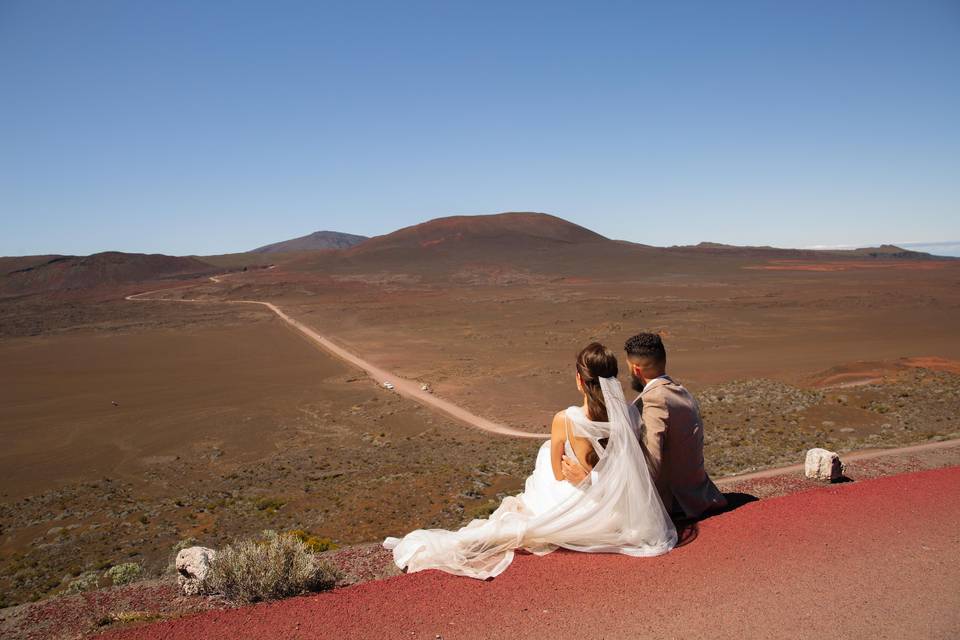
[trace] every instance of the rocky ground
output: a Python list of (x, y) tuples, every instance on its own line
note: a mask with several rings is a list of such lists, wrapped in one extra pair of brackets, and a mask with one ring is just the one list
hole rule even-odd
[[(390, 422), (390, 416), (402, 410), (400, 399), (374, 400), (353, 407), (360, 423), (371, 427), (354, 438), (338, 438), (336, 456), (323, 455), (328, 437), (295, 424), (287, 435), (287, 443), (268, 459), (255, 464), (233, 465), (216, 446), (194, 455), (161, 460), (146, 472), (146, 485), (107, 477), (0, 504), (0, 531), (7, 549), (15, 549), (0, 568), (0, 586), (6, 606), (112, 582), (103, 575), (111, 566), (133, 562), (141, 567), (144, 577), (158, 577), (168, 571), (175, 548), (191, 538), (214, 548), (264, 529), (306, 531), (339, 546), (373, 542), (419, 527), (455, 527), (489, 512), (503, 496), (520, 490), (540, 442), (485, 437), (451, 436), (440, 423), (417, 434), (402, 434)], [(800, 388), (769, 380), (739, 381), (705, 388), (698, 394), (707, 427), (705, 451), (709, 471), (715, 478), (798, 461), (812, 444), (841, 452), (960, 437), (960, 375), (911, 367), (893, 378), (855, 387), (827, 389)], [(307, 421), (331, 420), (327, 415), (304, 416)]]
[[(159, 576), (167, 570), (176, 547), (191, 538), (213, 548), (266, 529), (307, 531), (338, 545), (372, 541), (420, 526), (449, 527), (491, 511), (499, 494), (517, 490), (534, 457), (538, 442), (494, 439), (485, 444), (476, 439), (441, 436), (436, 430), (399, 437), (385, 429), (367, 432), (339, 446), (336, 457), (320, 459), (302, 434), (292, 433), (288, 447), (258, 464), (233, 466), (213, 447), (202, 456), (165, 460), (146, 473), (147, 484), (104, 478), (0, 504), (0, 531), (7, 549), (13, 549), (0, 569), (0, 591), (5, 606), (65, 593), (72, 589), (111, 584), (102, 575), (113, 565), (134, 562), (141, 566), (144, 576)], [(364, 415), (392, 410), (388, 407), (356, 407)], [(221, 472), (207, 475), (208, 468)]]
[(769, 380), (736, 381), (704, 389), (698, 396), (706, 426), (705, 457), (713, 475), (723, 476), (795, 462), (813, 445), (840, 452), (871, 447), (887, 447), (960, 436), (960, 374), (919, 368), (909, 368), (893, 376), (874, 382), (857, 386), (819, 389), (803, 388)]

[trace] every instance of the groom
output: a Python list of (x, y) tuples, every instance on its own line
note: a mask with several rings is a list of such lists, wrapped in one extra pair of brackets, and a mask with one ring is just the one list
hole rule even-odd
[[(704, 469), (703, 446), (703, 426), (696, 400), (685, 388), (671, 379), (666, 373), (666, 352), (660, 336), (652, 333), (642, 333), (627, 339), (625, 347), (631, 378), (631, 385), (639, 394), (634, 403), (641, 412), (642, 445), (650, 472), (664, 505), (671, 515), (696, 518), (706, 513), (726, 506), (726, 499), (710, 479)], [(587, 473), (576, 461), (564, 456), (562, 466), (565, 478), (576, 486), (586, 477)]]

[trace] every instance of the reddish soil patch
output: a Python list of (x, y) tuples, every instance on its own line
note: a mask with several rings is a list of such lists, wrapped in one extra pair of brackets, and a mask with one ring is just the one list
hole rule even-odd
[(930, 356), (926, 357), (920, 357), (906, 358), (901, 361), (908, 366), (948, 372), (956, 374), (960, 374), (960, 361), (937, 357)]
[(811, 375), (805, 382), (815, 388), (843, 388), (861, 386), (899, 378), (903, 373), (912, 369), (925, 369), (960, 374), (960, 361), (946, 358), (931, 356), (921, 356), (898, 359), (894, 361), (870, 362), (859, 362), (842, 365)]

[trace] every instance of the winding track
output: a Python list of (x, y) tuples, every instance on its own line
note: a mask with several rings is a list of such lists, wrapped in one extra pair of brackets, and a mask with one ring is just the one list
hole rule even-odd
[[(362, 370), (375, 381), (391, 381), (399, 394), (431, 409), (436, 410), (466, 425), (497, 434), (525, 438), (546, 439), (550, 434), (539, 434), (520, 430), (480, 417), (461, 407), (421, 389), (418, 382), (399, 377), (375, 365), (335, 343), (289, 315), (273, 303), (255, 300), (213, 300), (182, 298), (155, 298), (145, 297), (151, 294), (195, 286), (192, 284), (183, 286), (143, 292), (126, 296), (125, 300), (136, 301), (155, 301), (230, 304), (254, 304), (266, 307), (287, 324), (305, 336), (312, 342), (328, 353)], [(218, 276), (209, 276), (210, 280), (219, 284), (230, 273)]]

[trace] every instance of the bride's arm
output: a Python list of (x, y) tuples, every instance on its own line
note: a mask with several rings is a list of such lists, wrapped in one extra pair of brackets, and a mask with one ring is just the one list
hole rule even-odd
[(564, 446), (566, 438), (565, 422), (566, 418), (564, 412), (558, 412), (554, 417), (551, 428), (551, 466), (556, 480), (561, 481), (565, 480), (562, 469), (562, 460), (565, 450)]

